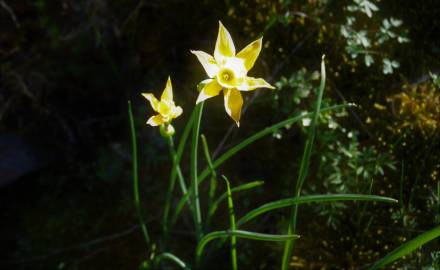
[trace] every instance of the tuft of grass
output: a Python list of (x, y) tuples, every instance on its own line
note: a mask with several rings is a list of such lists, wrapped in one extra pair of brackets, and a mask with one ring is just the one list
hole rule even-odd
[[(304, 118), (312, 117), (313, 113), (308, 113), (306, 114), (298, 115), (287, 119), (277, 123), (258, 132), (247, 138), (227, 151), (214, 161), (212, 162), (212, 166), (214, 169), (218, 167), (240, 151), (249, 145), (258, 140), (268, 135), (272, 134), (277, 130), (283, 127), (300, 121)], [(179, 201), (176, 207), (171, 223), (175, 224), (183, 209), (186, 200), (191, 196), (192, 188), (190, 188), (187, 194), (182, 197)], [(349, 103), (347, 104), (343, 104), (326, 107), (322, 109), (321, 108), (321, 112), (325, 112), (344, 108), (354, 106), (354, 104)], [(209, 176), (210, 172), (210, 168), (205, 168), (199, 176), (198, 174), (198, 184), (200, 184)]]

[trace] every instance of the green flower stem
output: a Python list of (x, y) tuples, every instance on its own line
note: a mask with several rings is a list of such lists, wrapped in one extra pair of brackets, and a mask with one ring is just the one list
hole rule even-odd
[[(177, 155), (174, 144), (173, 137), (169, 136), (167, 139), (170, 155), (173, 163), (172, 167), (172, 171), (170, 175), (168, 192), (167, 193), (165, 205), (164, 209), (163, 222), (163, 228), (165, 239), (167, 239), (168, 231), (169, 227), (168, 226), (168, 221), (169, 213), (171, 202), (172, 194), (174, 190), (176, 175), (179, 182), (180, 188), (184, 196), (188, 193), (187, 188), (177, 159)], [(191, 204), (188, 198), (187, 202), (191, 210)]]
[[(321, 62), (321, 80), (315, 107), (311, 124), (301, 162), (300, 169), (297, 180), (294, 195), (296, 197), (300, 197), (302, 187), (307, 176), (309, 167), (311, 153), (315, 136), (316, 128), (318, 122), (321, 104), (322, 99), (325, 86), (325, 81), (326, 77), (325, 68), (324, 55)], [(294, 240), (290, 240), (285, 242), (281, 269), (286, 270), (289, 268), (289, 264), (294, 244)], [(298, 211), (298, 205), (296, 204), (292, 206), (291, 215), (290, 221), (288, 229), (288, 234), (295, 234), (296, 230), (297, 219)]]
[[(179, 183), (181, 187), (182, 191), (183, 191), (182, 187), (184, 186), (186, 187), (180, 167), (180, 161), (182, 157), (186, 144), (188, 138), (193, 126), (195, 115), (195, 108), (191, 114), (186, 124), (182, 134), (179, 141), (175, 158), (175, 162), (174, 160), (170, 176), (170, 182), (174, 182), (179, 174)], [(193, 211), (192, 205), (189, 196), (190, 190), (183, 194), (184, 200), (180, 200), (177, 209), (182, 209), (186, 201), (191, 212)], [(170, 229), (174, 226), (176, 217), (174, 213), (171, 221), (168, 226), (168, 229)]]
[(190, 170), (192, 190), (192, 201), (194, 209), (194, 218), (196, 230), (197, 239), (199, 240), (203, 237), (202, 228), (202, 220), (200, 207), (198, 187), (197, 157), (198, 151), (198, 141), (199, 137), (200, 125), (204, 103), (202, 102), (196, 105), (195, 117), (193, 125), (192, 139), (191, 148), (190, 163), (191, 165)]
[(139, 186), (138, 171), (137, 147), (136, 133), (133, 116), (131, 103), (132, 102), (128, 101), (128, 111), (130, 127), (131, 134), (132, 152), (132, 165), (133, 183), (134, 199), (136, 210), (138, 217), (141, 229), (148, 247), (150, 240), (149, 234), (142, 214), (142, 208), (140, 202)]

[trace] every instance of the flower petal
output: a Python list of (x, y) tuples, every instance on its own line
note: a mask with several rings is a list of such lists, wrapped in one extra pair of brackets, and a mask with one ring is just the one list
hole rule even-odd
[(192, 51), (191, 49), (191, 53), (193, 53), (198, 59), (200, 63), (201, 63), (207, 74), (211, 79), (213, 77), (218, 73), (219, 69), (214, 58), (215, 57), (213, 57), (207, 53), (202, 51)]
[(244, 64), (248, 72), (253, 66), (255, 62), (258, 57), (262, 47), (262, 38), (259, 39), (254, 41), (248, 45), (237, 54), (236, 57), (244, 60)]
[(229, 116), (236, 122), (237, 126), (239, 126), (239, 122), (241, 114), (241, 111), (243, 103), (243, 99), (241, 93), (237, 89), (233, 88), (229, 89), (224, 89), (224, 101), (225, 109)]
[(218, 64), (222, 58), (225, 57), (231, 57), (235, 56), (235, 47), (232, 39), (231, 36), (227, 30), (219, 20), (219, 30), (215, 48), (214, 55), (215, 60), (216, 60)]
[(265, 81), (265, 80), (261, 78), (247, 77), (246, 77), (241, 83), (237, 88), (242, 91), (249, 91), (254, 90), (258, 88), (267, 88), (274, 89), (276, 88)]
[(210, 82), (206, 83), (201, 90), (197, 99), (196, 104), (197, 104), (207, 99), (215, 96), (218, 95), (222, 88), (223, 87), (219, 84), (218, 84), (217, 80), (210, 80)]
[(157, 112), (158, 110), (158, 105), (159, 101), (155, 98), (153, 94), (149, 93), (142, 93), (142, 96), (146, 98), (150, 103), (150, 104), (153, 109), (153, 110)]
[(170, 76), (169, 76), (164, 90), (161, 96), (161, 102), (162, 100), (166, 101), (171, 102), (173, 101), (173, 97), (172, 86)]
[(173, 118), (177, 118), (178, 117), (182, 114), (183, 110), (180, 106), (177, 106), (173, 108)]
[(150, 117), (147, 122), (147, 124), (153, 126), (157, 126), (162, 124), (166, 122), (165, 121), (164, 118), (160, 115), (156, 115), (151, 117)]

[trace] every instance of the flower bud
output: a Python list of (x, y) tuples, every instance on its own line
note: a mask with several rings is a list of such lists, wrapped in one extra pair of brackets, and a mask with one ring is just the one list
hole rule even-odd
[(162, 124), (160, 127), (160, 132), (161, 136), (166, 137), (164, 138), (170, 137), (174, 135), (175, 131), (174, 127), (170, 124)]

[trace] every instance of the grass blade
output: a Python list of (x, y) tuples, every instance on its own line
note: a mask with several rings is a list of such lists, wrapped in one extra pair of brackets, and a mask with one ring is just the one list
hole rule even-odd
[[(226, 176), (222, 176), (226, 183), (227, 188), (228, 206), (230, 221), (230, 228), (231, 232), (236, 230), (235, 217), (233, 202), (231, 188), (230, 190), (230, 185), (229, 181)], [(231, 260), (232, 268), (233, 270), (237, 270), (238, 268), (237, 259), (236, 240), (236, 236), (231, 236)]]
[[(213, 162), (213, 167), (216, 168), (233, 156), (238, 152), (249, 145), (258, 140), (262, 138), (287, 125), (290, 125), (301, 120), (305, 118), (311, 117), (314, 113), (306, 113), (308, 114), (298, 115), (284, 120), (262, 130), (247, 138), (227, 151), (218, 158)], [(354, 106), (354, 104), (349, 103), (347, 104), (343, 104), (326, 107), (320, 110), (320, 112), (326, 112), (339, 109), (344, 108), (351, 106)], [(209, 169), (205, 168), (202, 172), (199, 177), (200, 182), (204, 180), (209, 174)]]
[(148, 246), (150, 241), (149, 234), (145, 223), (143, 217), (142, 212), (142, 208), (140, 202), (139, 186), (138, 171), (137, 147), (136, 132), (132, 110), (131, 101), (128, 101), (128, 111), (130, 127), (131, 136), (132, 152), (132, 165), (133, 183), (134, 199), (136, 210), (138, 217), (141, 229), (145, 240)]
[[(311, 117), (314, 113), (306, 113), (308, 114), (298, 115), (284, 120), (262, 130), (247, 138), (240, 143), (228, 150), (212, 163), (214, 169), (218, 167), (245, 147), (262, 138), (287, 125), (289, 125), (299, 121), (304, 118)], [(179, 202), (172, 220), (176, 221), (180, 214), (182, 210), (184, 205), (184, 201), (191, 195), (192, 189), (190, 188), (187, 194), (181, 198)], [(348, 102), (348, 104), (343, 104), (326, 107), (320, 110), (320, 112), (326, 112), (343, 108), (355, 105)], [(209, 168), (205, 168), (202, 172), (198, 177), (199, 184), (209, 176), (210, 172)]]
[[(312, 120), (302, 158), (300, 166), (300, 170), (298, 176), (294, 193), (295, 197), (299, 197), (300, 195), (302, 186), (308, 173), (309, 164), (315, 136), (316, 128), (318, 122), (320, 111), (321, 103), (325, 86), (325, 82), (326, 78), (324, 57), (323, 55), (321, 63), (321, 80), (315, 107), (313, 114)], [(289, 266), (289, 263), (293, 247), (294, 240), (285, 242), (281, 268), (283, 270), (287, 270)], [(288, 234), (295, 234), (296, 229), (297, 217), (298, 205), (296, 204), (292, 206), (288, 230)]]
[(209, 186), (208, 201), (207, 203), (208, 207), (208, 212), (206, 224), (206, 228), (208, 228), (210, 223), (211, 217), (209, 214), (211, 211), (212, 206), (216, 191), (217, 183), (217, 175), (213, 166), (211, 157), (206, 138), (202, 133), (201, 137), (204, 153), (206, 161), (207, 161), (211, 176)]
[[(170, 223), (170, 228), (174, 226), (175, 222), (176, 223), (179, 216), (182, 211), (186, 201), (188, 200), (190, 193), (189, 191), (186, 195), (182, 196), (182, 197), (179, 201), (176, 207)], [(191, 192), (191, 189), (190, 190)]]
[(385, 266), (395, 261), (412, 252), (428, 242), (440, 236), (440, 226), (438, 226), (433, 229), (422, 234), (403, 244), (375, 263), (367, 270), (372, 270), (381, 269)]
[(287, 241), (292, 239), (296, 239), (300, 237), (299, 235), (279, 235), (267, 234), (238, 230), (230, 231), (232, 230), (227, 230), (223, 231), (216, 231), (205, 235), (199, 242), (196, 249), (196, 262), (199, 263), (202, 254), (205, 246), (211, 241), (215, 239), (228, 237), (235, 236), (241, 238), (256, 240), (265, 241)]
[(246, 223), (267, 212), (277, 209), (299, 204), (312, 203), (319, 203), (341, 201), (372, 201), (388, 203), (397, 203), (398, 201), (392, 198), (380, 196), (372, 195), (346, 194), (326, 194), (322, 195), (313, 195), (297, 197), (283, 199), (267, 203), (250, 211), (237, 222), (237, 226), (240, 226)]
[(161, 254), (156, 257), (155, 262), (156, 265), (160, 263), (159, 262), (166, 259), (167, 260), (173, 261), (175, 263), (183, 269), (187, 270), (191, 270), (183, 261), (176, 256), (174, 254), (165, 252)]
[[(231, 189), (231, 193), (248, 190), (262, 185), (264, 184), (264, 181), (254, 181), (252, 182), (246, 183), (238, 186)], [(215, 213), (218, 208), (218, 207), (222, 201), (226, 199), (228, 196), (227, 192), (225, 192), (213, 203), (212, 207), (209, 212), (208, 216), (212, 217)]]

